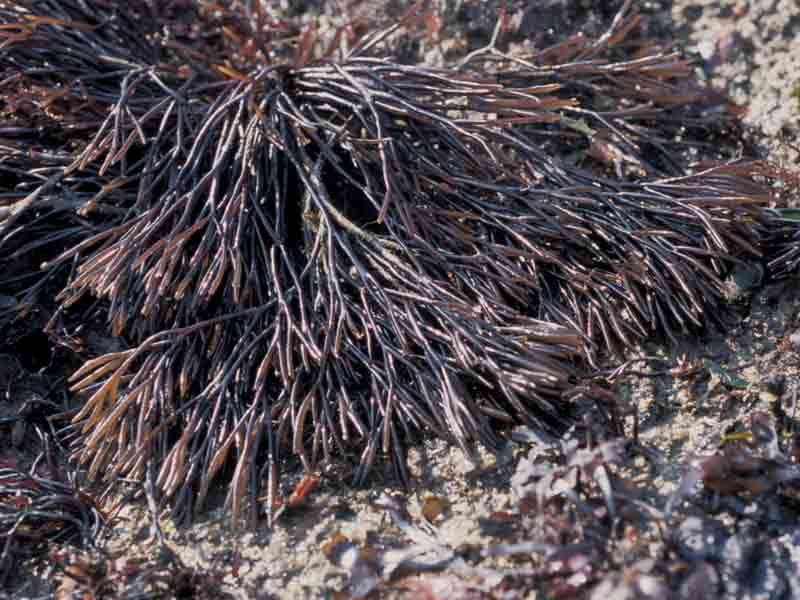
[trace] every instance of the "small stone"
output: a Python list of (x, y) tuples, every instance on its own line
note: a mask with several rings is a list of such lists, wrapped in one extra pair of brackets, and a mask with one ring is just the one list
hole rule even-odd
[(759, 401), (766, 404), (771, 404), (775, 402), (778, 398), (775, 394), (768, 391), (762, 391), (758, 393)]
[(715, 52), (715, 44), (713, 40), (704, 40), (697, 45), (697, 51), (701, 56), (704, 60), (709, 61), (713, 56)]
[(650, 575), (641, 575), (637, 581), (638, 597), (655, 600), (665, 600), (670, 597), (669, 588), (657, 577)]
[(675, 535), (675, 540), (680, 556), (689, 561), (696, 561), (712, 559), (720, 555), (727, 536), (722, 524), (712, 519), (704, 519), (697, 517), (688, 517), (681, 523)]
[(800, 350), (800, 331), (796, 331), (796, 332), (790, 335), (789, 340), (794, 350)]

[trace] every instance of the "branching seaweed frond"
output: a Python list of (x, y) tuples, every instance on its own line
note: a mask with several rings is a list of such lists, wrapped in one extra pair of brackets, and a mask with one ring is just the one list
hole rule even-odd
[[(358, 455), (353, 481), (363, 483), (379, 456), (385, 456), (405, 479), (403, 442), (417, 431), (431, 432), (467, 448), (474, 440), (496, 449), (499, 421), (558, 430), (572, 409), (565, 395), (586, 365), (656, 334), (672, 339), (701, 330), (718, 311), (726, 270), (740, 261), (760, 260), (770, 194), (726, 165), (686, 174), (686, 162), (735, 111), (719, 96), (691, 85), (689, 65), (677, 54), (657, 52), (633, 57), (624, 42), (637, 26), (637, 17), (622, 13), (599, 40), (574, 40), (523, 58), (486, 49), (453, 68), (430, 68), (402, 64), (381, 56), (389, 32), (378, 32), (338, 59), (253, 64), (246, 74), (204, 62), (211, 52), (195, 52), (196, 63), (184, 69), (182, 48), (136, 32), (128, 46), (116, 13), (94, 20), (76, 15), (69, 1), (39, 3), (58, 20), (34, 18), (23, 9), (3, 9), (4, 31), (20, 30), (4, 42), (1, 95), (13, 95), (17, 80), (77, 92), (88, 85), (82, 104), (53, 123), (72, 157), (49, 177), (16, 173), (14, 141), (2, 157), (16, 184), (13, 201), (28, 228), (34, 206), (47, 207), (75, 227), (61, 234), (71, 245), (44, 265), (49, 271), (77, 264), (59, 299), (67, 308), (88, 297), (105, 299), (110, 330), (129, 342), (129, 349), (91, 359), (72, 377), (73, 390), (87, 397), (70, 427), (76, 459), (96, 478), (143, 477), (148, 463), (158, 465), (157, 485), (184, 518), (202, 509), (213, 481), (230, 467), (228, 503), (235, 517), (256, 515), (255, 499), (266, 486), (269, 512), (277, 496), (281, 465), (293, 454), (309, 469), (336, 456)], [(86, 63), (89, 50), (102, 47), (106, 57), (99, 68)], [(0, 232), (8, 237), (13, 222), (6, 218)]]

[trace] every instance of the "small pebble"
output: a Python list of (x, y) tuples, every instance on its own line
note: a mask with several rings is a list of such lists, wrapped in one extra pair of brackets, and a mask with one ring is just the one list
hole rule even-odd
[(800, 331), (796, 331), (796, 332), (790, 335), (789, 340), (794, 350), (800, 350)]
[(723, 526), (717, 521), (710, 519), (704, 519), (692, 516), (685, 519), (678, 528), (675, 534), (675, 541), (679, 554), (688, 561), (695, 561), (712, 559), (720, 555), (727, 536)]

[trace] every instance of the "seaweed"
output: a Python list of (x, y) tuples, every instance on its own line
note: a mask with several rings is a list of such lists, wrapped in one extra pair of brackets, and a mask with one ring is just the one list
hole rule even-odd
[[(352, 483), (365, 484), (379, 457), (393, 465), (400, 481), (408, 481), (403, 448), (418, 433), (441, 436), (469, 451), (474, 441), (497, 450), (499, 426), (520, 423), (557, 434), (579, 416), (582, 393), (605, 395), (597, 386), (582, 385), (603, 358), (654, 336), (671, 341), (699, 333), (718, 317), (725, 292), (724, 276), (733, 266), (764, 261), (763, 242), (775, 224), (770, 190), (732, 157), (739, 108), (692, 80), (692, 63), (638, 35), (641, 21), (626, 1), (606, 32), (596, 38), (579, 36), (527, 54), (499, 50), (502, 18), (488, 46), (449, 66), (434, 69), (391, 59), (391, 39), (420, 22), (419, 6), (391, 27), (344, 31), (328, 44), (306, 29), (293, 52), (286, 52), (286, 33), (249, 3), (223, 2), (219, 12), (175, 1), (156, 14), (150, 2), (126, 2), (125, 11), (101, 0), (0, 3), (0, 96), (8, 123), (0, 150), (0, 164), (7, 186), (0, 224), (0, 263), (6, 266), (34, 253), (43, 269), (21, 268), (13, 275), (14, 293), (32, 303), (41, 282), (62, 280), (59, 311), (99, 311), (126, 348), (90, 358), (70, 378), (81, 404), (62, 434), (91, 479), (142, 479), (155, 467), (155, 485), (182, 521), (202, 511), (214, 480), (226, 481), (231, 516), (252, 521), (276, 507), (282, 472), (293, 455), (310, 471), (322, 461), (353, 460)], [(699, 156), (710, 160), (691, 171), (689, 163)]]
[(5, 586), (16, 568), (22, 560), (42, 554), (52, 543), (71, 543), (92, 548), (103, 528), (106, 519), (93, 497), (78, 489), (74, 484), (35, 475), (36, 466), (27, 474), (10, 465), (0, 463), (0, 549), (0, 585)]

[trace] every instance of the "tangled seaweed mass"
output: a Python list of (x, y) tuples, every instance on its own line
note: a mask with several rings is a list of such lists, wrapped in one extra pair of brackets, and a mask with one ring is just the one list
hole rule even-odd
[[(59, 304), (49, 325), (70, 314), (102, 317), (124, 348), (88, 359), (70, 379), (82, 402), (63, 434), (93, 479), (143, 479), (152, 467), (157, 488), (184, 520), (201, 510), (214, 480), (226, 481), (233, 518), (255, 517), (260, 496), (272, 510), (283, 464), (294, 454), (308, 470), (332, 457), (355, 457), (354, 483), (364, 483), (377, 459), (388, 460), (405, 479), (404, 442), (417, 433), (439, 435), (467, 449), (476, 441), (496, 449), (498, 425), (511, 422), (556, 431), (575, 416), (577, 399), (603, 392), (587, 382), (600, 359), (652, 336), (673, 339), (700, 331), (720, 313), (726, 274), (737, 264), (764, 263), (776, 274), (793, 267), (795, 227), (777, 218), (766, 166), (727, 160), (725, 135), (735, 136), (737, 107), (694, 81), (691, 62), (654, 46), (627, 4), (597, 40), (578, 35), (527, 54), (499, 51), (496, 41), (448, 68), (417, 67), (387, 58), (393, 34), (416, 28), (416, 11), (389, 29), (366, 31), (345, 25), (327, 47), (307, 32), (294, 47), (258, 2), (160, 3), (89, 0), (0, 1), (0, 178), (0, 258), (3, 290), (18, 302), (1, 316), (3, 324), (24, 318), (54, 288)], [(696, 156), (716, 158), (690, 171), (687, 165)]]

